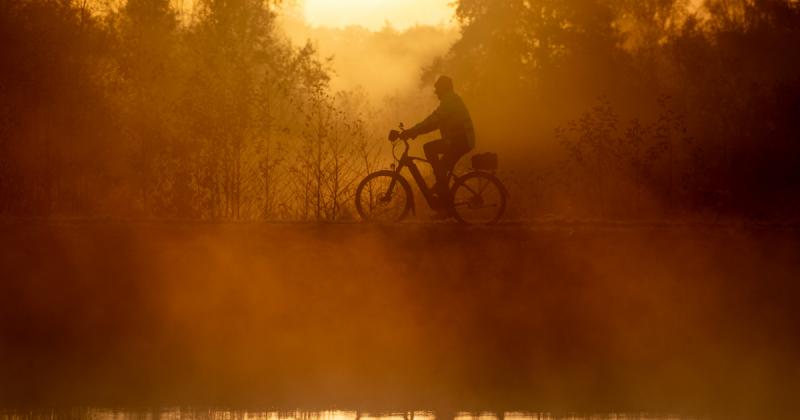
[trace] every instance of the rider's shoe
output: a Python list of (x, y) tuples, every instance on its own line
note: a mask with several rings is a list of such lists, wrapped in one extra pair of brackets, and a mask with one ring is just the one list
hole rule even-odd
[(446, 210), (440, 209), (441, 210), (437, 210), (431, 217), (431, 221), (440, 221), (448, 219), (450, 215)]
[(437, 210), (445, 207), (448, 199), (449, 199), (449, 193), (441, 193), (439, 188), (434, 187), (432, 190), (431, 195), (433, 199), (431, 204), (434, 209)]
[(444, 206), (442, 200), (437, 193), (436, 194), (435, 192), (431, 194), (432, 201), (431, 199), (430, 205), (433, 210), (440, 211)]

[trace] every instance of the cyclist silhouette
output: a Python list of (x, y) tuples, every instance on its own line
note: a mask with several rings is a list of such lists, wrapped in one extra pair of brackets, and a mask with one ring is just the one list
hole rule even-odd
[[(438, 197), (439, 203), (445, 203), (449, 194), (448, 188), (449, 176), (459, 159), (475, 147), (475, 134), (473, 124), (468, 110), (460, 96), (455, 93), (452, 79), (447, 76), (441, 76), (435, 83), (435, 92), (440, 101), (438, 108), (428, 117), (420, 123), (401, 133), (401, 139), (411, 139), (438, 129), (441, 134), (441, 139), (426, 143), (423, 147), (426, 158), (432, 166), (436, 180), (433, 190)], [(439, 206), (437, 216), (446, 217), (446, 211), (443, 206)]]

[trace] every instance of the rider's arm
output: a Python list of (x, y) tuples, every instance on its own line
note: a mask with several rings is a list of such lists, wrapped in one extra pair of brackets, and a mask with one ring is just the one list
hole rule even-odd
[(420, 135), (431, 132), (440, 128), (441, 123), (445, 115), (445, 108), (443, 104), (440, 104), (438, 108), (429, 116), (424, 120), (405, 132), (408, 136), (414, 138)]

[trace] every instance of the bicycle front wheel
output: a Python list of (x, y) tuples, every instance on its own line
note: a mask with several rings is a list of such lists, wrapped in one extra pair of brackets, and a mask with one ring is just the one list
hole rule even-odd
[(451, 190), (451, 213), (459, 222), (467, 224), (495, 224), (503, 215), (506, 208), (507, 193), (501, 182), (493, 174), (475, 171), (457, 179)]
[(403, 220), (408, 214), (412, 207), (412, 194), (410, 186), (403, 177), (392, 171), (386, 171), (376, 172), (367, 176), (358, 186), (356, 192), (356, 210), (364, 221), (376, 223), (394, 223)]

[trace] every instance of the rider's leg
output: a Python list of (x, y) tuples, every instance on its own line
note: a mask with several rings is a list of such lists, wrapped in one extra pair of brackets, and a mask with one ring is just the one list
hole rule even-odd
[(457, 141), (448, 146), (439, 162), (441, 169), (441, 176), (444, 180), (438, 183), (439, 190), (437, 192), (440, 197), (446, 197), (449, 193), (449, 177), (458, 161), (471, 150), (466, 142)]
[(436, 140), (426, 143), (423, 148), (426, 158), (432, 166), (436, 179), (436, 183), (434, 186), (433, 191), (438, 193), (441, 188), (441, 184), (447, 185), (446, 176), (446, 169), (442, 170), (442, 162), (439, 155), (446, 155), (449, 150), (448, 144), (443, 140)]

